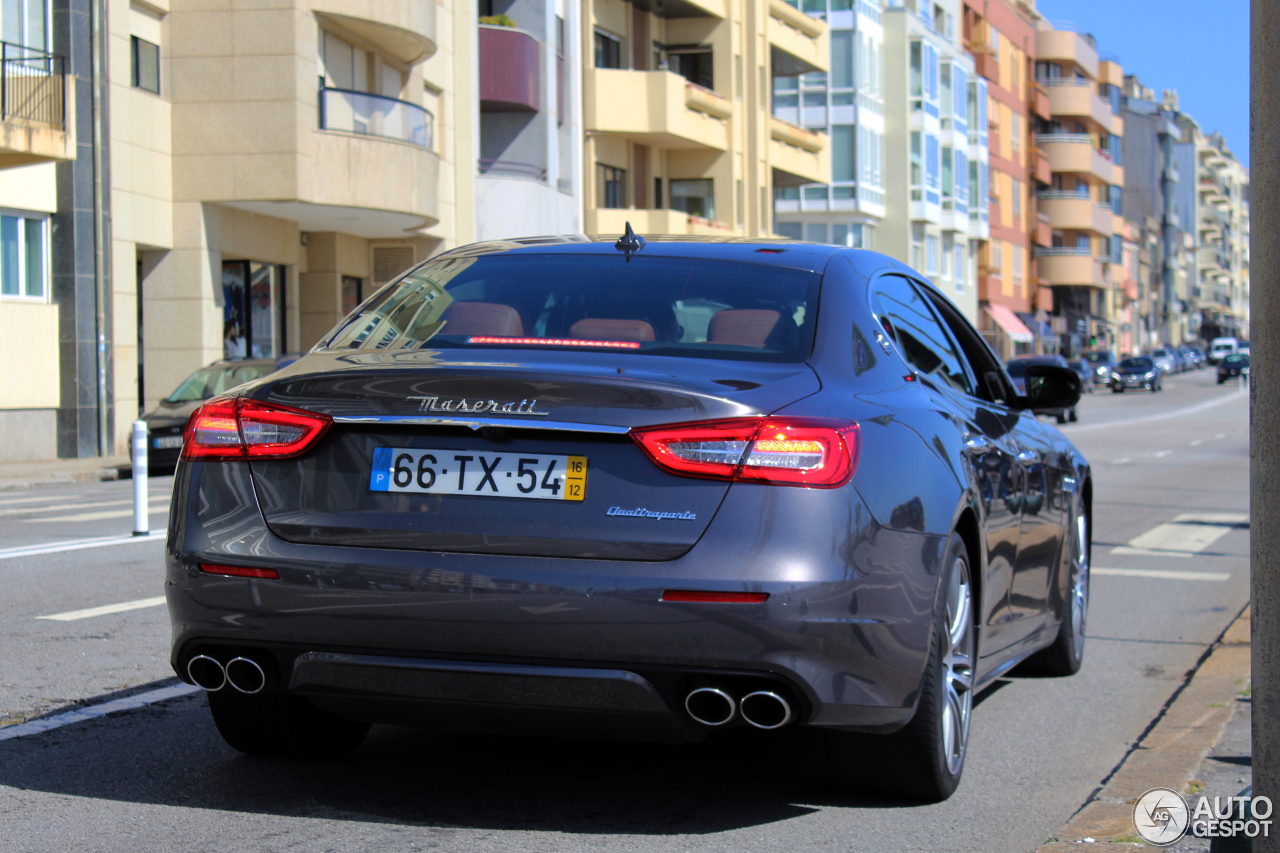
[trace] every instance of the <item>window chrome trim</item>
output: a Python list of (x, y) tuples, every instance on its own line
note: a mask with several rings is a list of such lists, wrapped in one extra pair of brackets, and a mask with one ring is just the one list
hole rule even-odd
[(517, 419), (513, 418), (465, 418), (429, 417), (418, 415), (379, 415), (375, 416), (333, 416), (333, 422), (344, 424), (366, 424), (467, 427), (473, 430), (489, 427), (553, 430), (572, 432), (624, 435), (630, 432), (631, 427), (567, 422)]

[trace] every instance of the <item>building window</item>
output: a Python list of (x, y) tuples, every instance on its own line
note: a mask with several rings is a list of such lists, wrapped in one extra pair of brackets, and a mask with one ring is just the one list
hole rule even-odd
[(1015, 248), (1013, 255), (1013, 277), (1015, 284), (1021, 284), (1023, 279), (1023, 260), (1021, 248)]
[(597, 164), (597, 176), (598, 192), (597, 207), (608, 209), (618, 209), (627, 207), (626, 194), (626, 170), (617, 168), (603, 164)]
[(131, 36), (131, 60), (132, 86), (158, 95), (160, 91), (159, 66), (159, 46), (136, 36)]
[(47, 51), (49, 46), (46, 22), (48, 13), (46, 0), (5, 0), (0, 18), (0, 38), (6, 42), (39, 51)]
[(222, 283), (224, 302), (224, 358), (270, 358), (281, 354), (285, 347), (284, 266), (247, 261), (224, 261), (222, 265)]
[(1014, 227), (1021, 230), (1022, 226), (1022, 185), (1020, 180), (1016, 179), (1011, 179), (1012, 214)]
[(775, 229), (782, 238), (799, 241), (803, 239), (802, 232), (802, 224), (798, 222), (778, 222)]
[(805, 239), (810, 242), (819, 243), (827, 243), (827, 227), (825, 223), (807, 223), (805, 226)]
[(930, 234), (926, 236), (926, 266), (925, 271), (927, 275), (936, 275), (938, 271), (938, 236)]
[(1022, 147), (1022, 118), (1017, 114), (1013, 112), (1011, 123), (1011, 144), (1012, 148), (1015, 153), (1020, 151)]
[(621, 59), (621, 41), (618, 37), (596, 28), (595, 33), (595, 67), (599, 68), (616, 69), (622, 68)]
[(910, 137), (910, 183), (913, 187), (923, 185), (923, 160), (922, 135), (920, 131), (912, 131)]
[[(683, 77), (690, 82), (708, 89), (714, 88), (713, 66), (713, 55), (710, 47), (698, 45), (686, 47), (667, 47), (665, 51), (669, 69)], [(600, 66), (604, 67), (620, 67), (618, 66)]]
[(46, 299), (48, 294), (48, 277), (46, 219), (20, 215), (0, 215), (0, 296), (41, 300)]
[(832, 125), (831, 130), (831, 157), (832, 181), (856, 181), (855, 162), (854, 125)]
[(853, 88), (855, 59), (854, 54), (854, 30), (835, 30), (830, 33), (830, 44), (831, 84), (833, 88)]
[(695, 216), (707, 219), (715, 219), (713, 179), (672, 179), (670, 183), (670, 194), (671, 208)]
[(343, 275), (341, 283), (341, 311), (344, 316), (350, 314), (363, 300), (363, 282), (361, 278)]

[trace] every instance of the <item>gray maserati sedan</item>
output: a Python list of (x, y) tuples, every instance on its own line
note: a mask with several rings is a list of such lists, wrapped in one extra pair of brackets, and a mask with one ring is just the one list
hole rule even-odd
[(1064, 676), (1081, 666), (1089, 588), (1092, 471), (1080, 453), (1033, 410), (1074, 406), (1082, 387), (1075, 371), (1052, 365), (1028, 366), (1021, 395), (992, 351), (947, 298), (905, 265), (870, 251), (765, 240), (645, 240), (630, 234), (616, 243), (549, 239), (475, 244), (437, 256), (375, 293), (292, 366), (203, 404), (186, 428), (168, 529), (166, 591), (173, 626), (171, 662), (180, 677), (205, 689), (215, 726), (233, 748), (255, 754), (330, 756), (357, 748), (372, 723), (424, 725), (444, 731), (548, 732), (689, 743), (733, 727), (752, 727), (768, 738), (796, 725), (818, 729), (833, 779), (850, 792), (938, 801), (952, 794), (963, 773), (974, 695), (1017, 664)]

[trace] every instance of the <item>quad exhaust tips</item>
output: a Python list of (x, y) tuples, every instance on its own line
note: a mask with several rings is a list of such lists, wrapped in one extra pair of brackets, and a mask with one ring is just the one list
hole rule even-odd
[(701, 724), (713, 727), (730, 723), (739, 712), (746, 723), (758, 729), (767, 730), (778, 729), (792, 722), (796, 716), (790, 704), (781, 694), (766, 690), (754, 691), (737, 700), (729, 693), (719, 688), (703, 687), (692, 691), (686, 696), (685, 707), (690, 717)]
[(255, 694), (263, 690), (267, 683), (267, 676), (261, 665), (247, 657), (234, 657), (224, 665), (210, 655), (198, 654), (190, 659), (187, 666), (187, 673), (192, 683), (209, 692), (215, 692), (227, 685), (244, 694)]

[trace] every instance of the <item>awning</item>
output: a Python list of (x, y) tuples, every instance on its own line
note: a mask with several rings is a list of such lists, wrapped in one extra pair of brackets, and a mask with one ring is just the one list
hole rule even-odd
[(1033, 334), (1015, 314), (1007, 307), (998, 304), (984, 306), (984, 310), (993, 321), (1014, 341), (1020, 343), (1031, 343), (1034, 339)]

